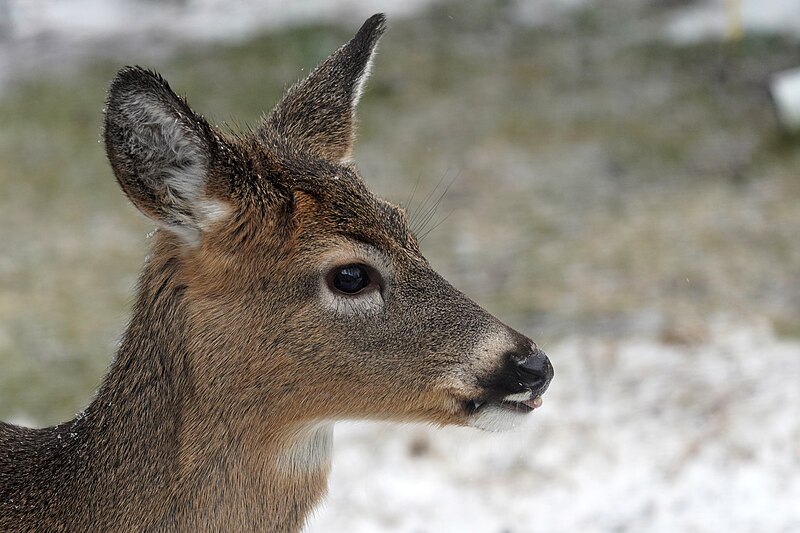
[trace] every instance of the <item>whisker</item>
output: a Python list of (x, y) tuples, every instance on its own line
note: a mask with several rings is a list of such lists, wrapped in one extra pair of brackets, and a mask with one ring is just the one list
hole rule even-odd
[[(451, 167), (451, 163), (448, 163), (447, 169), (437, 182), (435, 187), (429, 191), (419, 206), (418, 205), (419, 210), (415, 215), (410, 222), (413, 230), (417, 231), (416, 225), (420, 220), (420, 218), (426, 218), (430, 207), (426, 207), (428, 203), (439, 188), (449, 173)], [(420, 230), (424, 229), (424, 225), (418, 229)]]
[(400, 205), (405, 208), (407, 212), (408, 216), (413, 218), (412, 207), (412, 203), (419, 185), (421, 181), (421, 173), (418, 173), (417, 178), (406, 200), (405, 204)]
[(446, 221), (455, 211), (455, 209), (451, 209), (447, 214), (432, 227), (419, 237), (418, 241), (421, 242), (432, 232)]
[(452, 186), (460, 175), (460, 170), (444, 188), (444, 189), (437, 199), (427, 210), (418, 231), (421, 233), (425, 230), (430, 222), (433, 218), (437, 209)]

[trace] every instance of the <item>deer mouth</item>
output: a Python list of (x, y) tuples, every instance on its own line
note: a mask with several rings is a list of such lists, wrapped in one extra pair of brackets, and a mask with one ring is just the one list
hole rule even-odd
[(465, 408), (467, 415), (466, 425), (486, 431), (496, 432), (514, 429), (528, 419), (530, 413), (542, 405), (542, 397), (535, 391), (529, 391), (522, 393), (517, 393), (498, 398), (467, 400)]
[[(467, 409), (470, 415), (475, 414), (492, 406), (514, 413), (523, 414), (527, 414), (538, 408), (543, 404), (543, 400), (541, 396), (537, 396), (533, 397), (531, 393), (523, 393), (508, 396), (498, 400), (471, 400), (467, 402)], [(521, 398), (526, 394), (530, 397), (526, 399)]]

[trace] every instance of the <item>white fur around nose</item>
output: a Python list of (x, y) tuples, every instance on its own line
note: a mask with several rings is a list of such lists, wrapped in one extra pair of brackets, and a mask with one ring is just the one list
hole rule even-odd
[[(476, 372), (480, 374), (497, 370), (504, 363), (503, 359), (515, 347), (513, 339), (505, 327), (498, 325), (485, 333), (482, 339), (477, 345), (473, 356), (476, 361)], [(486, 431), (496, 432), (512, 430), (526, 421), (526, 415), (521, 413), (492, 404), (485, 404), (467, 421), (469, 426)], [(523, 392), (509, 395), (503, 399), (509, 401), (524, 401), (530, 399), (531, 392)]]
[(526, 421), (526, 414), (503, 408), (497, 405), (486, 405), (470, 418), (468, 424), (469, 426), (486, 431), (495, 432), (509, 431), (518, 427)]
[(532, 391), (527, 391), (523, 392), (509, 395), (504, 398), (505, 401), (514, 402), (520, 402), (530, 400), (532, 397)]
[(490, 371), (497, 368), (500, 365), (502, 357), (515, 347), (513, 340), (504, 326), (497, 326), (487, 331), (475, 347), (474, 358), (477, 362), (479, 371)]

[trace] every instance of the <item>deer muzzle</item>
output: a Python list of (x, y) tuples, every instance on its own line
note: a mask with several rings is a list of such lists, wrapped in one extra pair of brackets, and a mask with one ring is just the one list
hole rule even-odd
[(549, 359), (543, 351), (536, 346), (530, 354), (519, 362), (517, 369), (520, 380), (522, 384), (531, 391), (533, 397), (540, 397), (548, 388), (554, 374), (552, 365)]

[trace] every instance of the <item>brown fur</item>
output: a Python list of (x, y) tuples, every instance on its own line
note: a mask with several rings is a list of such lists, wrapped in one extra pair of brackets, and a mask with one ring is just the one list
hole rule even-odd
[[(330, 422), (342, 419), (374, 419), (469, 424), (472, 399), (489, 400), (532, 388), (516, 369), (520, 361), (543, 356), (526, 338), (503, 325), (436, 275), (422, 255), (401, 209), (373, 196), (349, 161), (354, 135), (354, 106), (384, 22), (382, 15), (369, 19), (355, 37), (288, 93), (255, 133), (231, 134), (219, 131), (190, 109), (158, 75), (138, 68), (122, 69), (110, 87), (105, 128), (106, 150), (116, 178), (133, 204), (162, 227), (140, 279), (134, 314), (112, 365), (92, 404), (72, 421), (46, 429), (28, 429), (0, 423), (0, 531), (297, 531), (325, 493), (330, 462)], [(326, 271), (351, 263), (370, 263), (381, 276), (380, 288), (369, 297), (337, 295), (326, 286)]]

